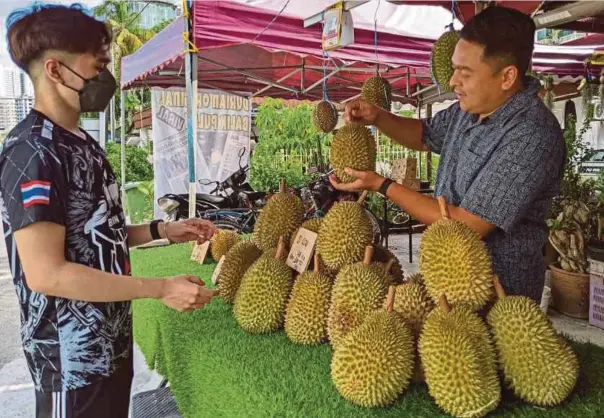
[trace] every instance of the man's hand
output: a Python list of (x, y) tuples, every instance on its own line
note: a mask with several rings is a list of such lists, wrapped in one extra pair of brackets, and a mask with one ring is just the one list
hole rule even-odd
[(369, 171), (356, 171), (346, 167), (345, 172), (348, 174), (357, 178), (358, 179), (350, 183), (341, 183), (334, 174), (330, 176), (330, 181), (333, 187), (342, 191), (354, 192), (363, 191), (378, 191), (385, 178), (375, 172)]
[(188, 312), (201, 308), (206, 304), (210, 303), (211, 299), (218, 294), (217, 290), (205, 287), (205, 283), (197, 277), (189, 275), (181, 275), (165, 280), (161, 294), (160, 301), (169, 307), (182, 312)]
[(200, 240), (204, 242), (212, 238), (216, 231), (216, 228), (210, 221), (194, 218), (174, 222), (164, 223), (164, 233), (166, 237), (173, 242), (178, 243), (182, 243)]
[(346, 104), (345, 109), (344, 118), (347, 123), (355, 122), (370, 125), (375, 125), (382, 109), (362, 99), (357, 99)]

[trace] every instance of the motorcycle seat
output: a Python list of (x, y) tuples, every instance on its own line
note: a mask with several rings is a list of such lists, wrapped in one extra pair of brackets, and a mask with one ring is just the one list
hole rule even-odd
[(209, 194), (196, 194), (196, 200), (201, 200), (209, 202), (215, 204), (219, 204), (225, 202), (226, 198)]
[(245, 194), (250, 200), (256, 200), (262, 198), (267, 194), (263, 192), (247, 191), (242, 191), (241, 193)]

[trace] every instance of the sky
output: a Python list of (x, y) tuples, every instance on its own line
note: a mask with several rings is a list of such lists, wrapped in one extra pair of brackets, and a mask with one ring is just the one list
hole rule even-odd
[[(34, 2), (27, 0), (0, 0), (0, 23), (1, 27), (0, 32), (1, 36), (0, 47), (1, 47), (0, 54), (0, 65), (9, 66), (14, 66), (8, 54), (6, 42), (6, 34), (5, 21), (7, 17), (14, 9), (26, 7)], [(70, 0), (52, 0), (48, 1), (37, 1), (40, 3), (52, 3), (71, 4), (75, 2), (80, 3), (88, 7), (93, 7), (101, 3), (101, 0), (82, 0), (78, 1)]]

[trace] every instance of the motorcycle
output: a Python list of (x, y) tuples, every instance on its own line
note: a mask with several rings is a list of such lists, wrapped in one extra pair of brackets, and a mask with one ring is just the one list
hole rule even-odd
[[(250, 165), (242, 166), (241, 161), (246, 149), (242, 148), (239, 153), (239, 169), (221, 182), (204, 179), (199, 180), (200, 184), (207, 185), (216, 184), (215, 188), (209, 193), (197, 193), (195, 207), (196, 217), (215, 221), (225, 220), (231, 223), (237, 218), (242, 217), (250, 211), (263, 207), (266, 202), (266, 193), (254, 191), (246, 180)], [(189, 218), (189, 195), (168, 193), (158, 199), (158, 204), (161, 210), (166, 213), (165, 219), (171, 221)], [(230, 225), (227, 229), (233, 229), (234, 225)]]

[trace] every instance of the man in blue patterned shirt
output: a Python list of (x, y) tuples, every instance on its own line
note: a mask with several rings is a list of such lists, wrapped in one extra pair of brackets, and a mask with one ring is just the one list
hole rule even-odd
[[(459, 101), (431, 118), (420, 120), (403, 118), (377, 108), (362, 100), (349, 103), (346, 108), (346, 120), (374, 124), (381, 132), (408, 148), (440, 154), (435, 195), (445, 197), (452, 217), (466, 223), (482, 236), (490, 251), (495, 271), (507, 293), (525, 295), (540, 302), (544, 282), (545, 268), (542, 250), (547, 236), (546, 217), (552, 198), (559, 193), (566, 151), (561, 129), (557, 120), (538, 97), (540, 82), (526, 75), (533, 50), (535, 26), (531, 18), (513, 9), (491, 6), (464, 25), (452, 59), (455, 70), (450, 83)], [(349, 184), (344, 184), (332, 177), (333, 186), (343, 190), (372, 190), (381, 192), (418, 220), (429, 225), (440, 218), (438, 201), (384, 178), (373, 172), (350, 172), (359, 179)]]

